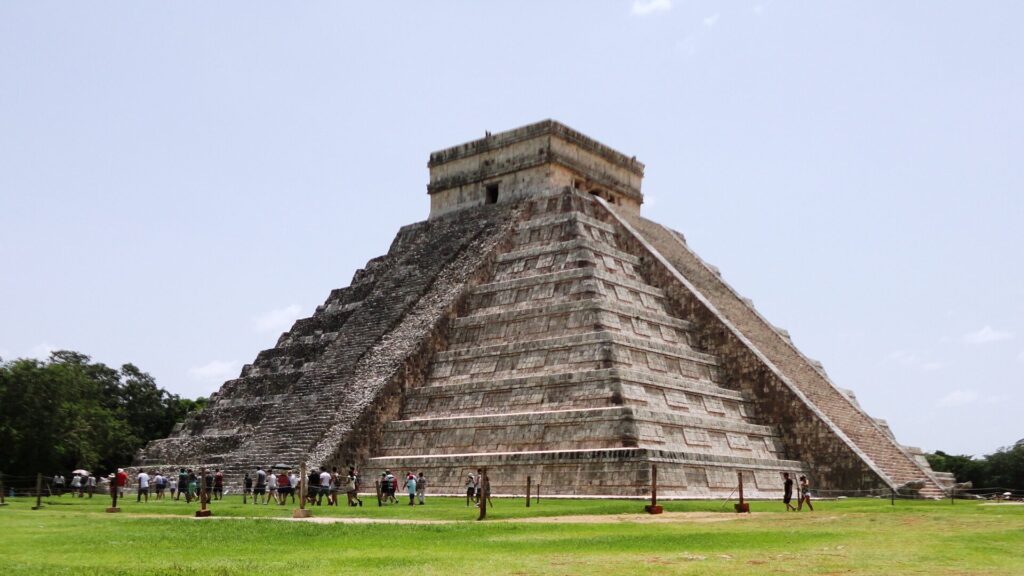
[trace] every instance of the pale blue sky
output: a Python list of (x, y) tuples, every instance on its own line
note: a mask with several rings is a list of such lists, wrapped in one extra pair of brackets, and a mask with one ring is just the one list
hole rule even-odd
[(1024, 438), (1024, 269), (1022, 261), (1024, 202), (1024, 7), (1019, 3), (872, 3), (620, 1), (594, 2), (56, 2), (7, 0), (0, 13), (0, 357), (43, 355), (48, 348), (74, 348), (112, 365), (133, 361), (170, 390), (188, 396), (210, 393), (337, 287), (347, 285), (355, 269), (386, 250), (398, 227), (427, 217), (426, 158), (434, 150), (550, 116), (647, 163), (645, 215), (684, 232), (691, 245), (810, 356), (821, 360), (837, 384), (854, 390), (870, 414), (888, 419), (901, 442), (977, 455)]

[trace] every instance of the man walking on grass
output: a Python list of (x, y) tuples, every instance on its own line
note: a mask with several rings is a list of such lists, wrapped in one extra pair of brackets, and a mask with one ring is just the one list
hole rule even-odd
[(786, 507), (786, 511), (796, 511), (796, 508), (791, 503), (793, 491), (793, 481), (788, 472), (783, 472), (784, 484), (784, 493), (783, 500)]
[(137, 502), (141, 502), (144, 496), (147, 504), (148, 502), (149, 489), (150, 477), (144, 470), (139, 472), (137, 479)]

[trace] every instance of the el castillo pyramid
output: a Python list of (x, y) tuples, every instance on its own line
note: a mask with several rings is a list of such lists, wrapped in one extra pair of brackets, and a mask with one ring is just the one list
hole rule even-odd
[(369, 261), (346, 288), (335, 289), (311, 317), (302, 319), (215, 394), (209, 406), (139, 453), (136, 464), (148, 467), (221, 467), (234, 480), (259, 465), (357, 466), (367, 478), (385, 470), (426, 472), (433, 493), (461, 493), (466, 472), (487, 466), (495, 494), (523, 493), (527, 474), (549, 495), (642, 496), (649, 493), (651, 464), (658, 464), (660, 495), (685, 498), (727, 497), (736, 487), (738, 472), (743, 473), (748, 496), (781, 496), (781, 472), (808, 475), (816, 489), (840, 491), (911, 489), (921, 496), (940, 496), (949, 478), (932, 472), (918, 451), (899, 445), (885, 424), (862, 411), (852, 394), (835, 386), (818, 363), (802, 355), (782, 329), (774, 327), (687, 246), (684, 236), (641, 216), (643, 164), (550, 119), (432, 153), (429, 162), (430, 218), (400, 229), (387, 254)]

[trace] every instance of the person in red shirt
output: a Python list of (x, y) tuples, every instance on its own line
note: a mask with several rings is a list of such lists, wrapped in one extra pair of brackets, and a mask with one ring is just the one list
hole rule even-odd
[(124, 490), (127, 484), (128, 480), (128, 476), (124, 469), (119, 468), (116, 475), (116, 481), (120, 498), (124, 498)]
[(277, 475), (278, 481), (278, 492), (280, 499), (280, 505), (285, 505), (288, 494), (292, 494), (292, 501), (294, 504), (294, 495), (292, 491), (288, 475), (285, 471), (283, 471)]

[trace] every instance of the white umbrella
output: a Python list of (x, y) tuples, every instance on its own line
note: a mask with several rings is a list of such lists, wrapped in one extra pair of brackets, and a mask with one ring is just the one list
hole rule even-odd
[(87, 476), (91, 474), (87, 471), (83, 469), (77, 469), (73, 471), (72, 470), (72, 474), (76, 474), (86, 476)]

